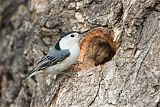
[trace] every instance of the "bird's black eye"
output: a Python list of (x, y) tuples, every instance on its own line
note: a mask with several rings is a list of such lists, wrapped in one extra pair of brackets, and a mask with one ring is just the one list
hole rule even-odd
[(72, 35), (69, 36), (74, 37), (73, 33)]

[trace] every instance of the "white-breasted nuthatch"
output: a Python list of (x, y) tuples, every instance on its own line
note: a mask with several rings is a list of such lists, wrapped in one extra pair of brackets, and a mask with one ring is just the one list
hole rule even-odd
[(60, 72), (65, 70), (69, 68), (72, 64), (76, 63), (78, 58), (80, 54), (80, 41), (83, 36), (83, 33), (74, 31), (70, 32), (61, 37), (57, 43), (49, 50), (48, 54), (41, 59), (37, 64), (36, 66), (29, 74), (26, 78), (27, 79), (33, 76), (34, 75), (38, 74), (42, 72), (46, 72), (54, 74), (59, 74)]

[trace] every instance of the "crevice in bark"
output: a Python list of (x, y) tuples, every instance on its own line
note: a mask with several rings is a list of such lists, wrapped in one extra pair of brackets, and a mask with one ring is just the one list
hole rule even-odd
[(157, 101), (156, 107), (160, 107), (160, 100), (158, 103)]
[(88, 104), (88, 107), (89, 107), (94, 103), (96, 99), (99, 94), (100, 86), (101, 88), (101, 83), (103, 79), (103, 77), (102, 68), (100, 72), (99, 70), (100, 75), (101, 73), (100, 77), (100, 81), (99, 82), (97, 91), (95, 96), (92, 101)]
[(155, 36), (154, 35), (156, 31), (157, 30), (155, 30), (150, 39), (150, 42), (146, 50), (147, 51), (142, 52), (145, 54), (142, 56), (141, 55), (141, 60), (138, 65), (136, 63), (135, 68), (133, 71), (136, 71), (135, 78), (134, 77), (134, 82), (135, 82), (140, 69), (142, 64), (146, 57), (152, 45), (158, 36), (153, 37)]
[(122, 3), (121, 6), (118, 13), (117, 12), (117, 16), (116, 20), (115, 25), (120, 23), (122, 21), (122, 17), (124, 13), (123, 8), (124, 8)]

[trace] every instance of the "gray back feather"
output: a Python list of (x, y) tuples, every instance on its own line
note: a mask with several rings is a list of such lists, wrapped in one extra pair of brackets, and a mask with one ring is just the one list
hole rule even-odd
[(43, 57), (38, 63), (34, 70), (35, 71), (41, 70), (46, 68), (47, 67), (57, 64), (57, 63), (62, 61), (68, 57), (69, 57), (70, 53), (68, 49), (64, 50), (59, 50), (51, 49), (46, 56)]

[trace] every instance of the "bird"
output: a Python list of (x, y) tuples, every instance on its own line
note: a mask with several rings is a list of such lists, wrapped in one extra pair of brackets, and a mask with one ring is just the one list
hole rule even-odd
[(72, 65), (76, 63), (80, 54), (80, 42), (83, 37), (83, 35), (85, 32), (72, 31), (63, 35), (56, 43), (48, 52), (45, 56), (41, 58), (42, 59), (38, 61), (36, 65), (30, 73), (26, 76), (25, 80), (27, 80), (33, 76), (44, 72), (51, 73), (55, 75), (56, 75), (67, 69)]

